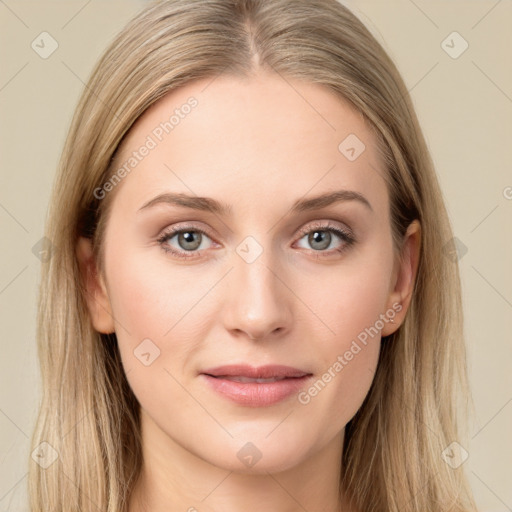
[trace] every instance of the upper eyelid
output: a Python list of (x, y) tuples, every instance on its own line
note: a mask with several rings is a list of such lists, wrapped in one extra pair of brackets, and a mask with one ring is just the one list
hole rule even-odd
[(301, 235), (309, 232), (315, 229), (332, 230), (337, 229), (346, 232), (352, 236), (353, 232), (348, 226), (341, 227), (339, 224), (334, 224), (332, 220), (325, 220), (323, 221), (311, 221), (311, 223), (299, 229), (296, 233)]

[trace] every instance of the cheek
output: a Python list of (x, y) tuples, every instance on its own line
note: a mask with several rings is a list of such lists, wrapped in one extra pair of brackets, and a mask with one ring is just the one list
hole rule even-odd
[(137, 399), (146, 410), (172, 417), (178, 410), (186, 416), (186, 411), (194, 406), (180, 382), (184, 382), (180, 373), (188, 367), (188, 361), (200, 346), (200, 340), (204, 339), (201, 320), (204, 312), (200, 300), (211, 287), (209, 283), (190, 280), (190, 267), (170, 270), (163, 257), (162, 264), (153, 262), (148, 264), (149, 256), (135, 253), (123, 256), (119, 264), (110, 268), (111, 283), (111, 302), (116, 321), (116, 333), (123, 366), (128, 382)]
[(132, 337), (153, 337), (157, 340), (162, 339), (187, 313), (201, 297), (208, 289), (208, 283), (204, 282), (198, 285), (192, 281), (190, 268), (181, 267), (170, 270), (169, 264), (154, 263), (146, 254), (124, 255), (122, 261), (110, 271), (113, 285), (111, 291), (111, 303), (116, 319), (130, 332)]
[(378, 360), (380, 345), (380, 340), (377, 336), (371, 343), (365, 346), (356, 340), (343, 345), (345, 350), (338, 350), (333, 353), (330, 362), (311, 384), (311, 385), (298, 395), (298, 401), (304, 409), (307, 416), (314, 418), (316, 423), (323, 426), (322, 431), (318, 434), (321, 441), (326, 442), (342, 430), (358, 411), (366, 398), (374, 376)]
[[(347, 350), (351, 340), (358, 338), (363, 341), (369, 328), (374, 336), (367, 335), (378, 339), (383, 326), (379, 316), (387, 311), (392, 267), (391, 245), (388, 250), (379, 251), (367, 248), (351, 255), (340, 265), (322, 269), (304, 283), (302, 276), (297, 277), (297, 284), (303, 297), (324, 324), (323, 332), (331, 335), (330, 352)], [(379, 331), (379, 336), (375, 335), (375, 328)], [(382, 248), (382, 243), (374, 245)]]
[(140, 372), (148, 374), (145, 363), (150, 362), (151, 374), (157, 369), (172, 369), (181, 366), (194, 350), (202, 337), (200, 333), (204, 310), (201, 306), (200, 300), (212, 286), (207, 278), (202, 282), (192, 281), (190, 267), (177, 267), (171, 271), (167, 262), (162, 258), (163, 264), (149, 261), (147, 254), (143, 255), (135, 251), (131, 254), (124, 254), (117, 265), (111, 264), (109, 271), (111, 285), (109, 290), (112, 308), (116, 322), (116, 333), (123, 364), (129, 378), (136, 379)]
[[(329, 435), (340, 429), (350, 420), (360, 407), (366, 396), (373, 380), (379, 357), (382, 329), (385, 324), (383, 318), (389, 320), (390, 316), (386, 316), (391, 271), (392, 267), (391, 246), (388, 252), (366, 251), (358, 258), (347, 259), (346, 264), (329, 270), (330, 279), (321, 277), (316, 282), (310, 281), (309, 288), (302, 288), (302, 293), (309, 298), (307, 302), (322, 321), (322, 329), (317, 329), (318, 339), (324, 340), (317, 345), (315, 357), (322, 362), (322, 370), (310, 387), (299, 398), (299, 402), (307, 407), (311, 407), (311, 413), (331, 425)], [(305, 295), (308, 289), (309, 295)]]
[(317, 345), (315, 356), (317, 360), (322, 362), (314, 379), (309, 386), (298, 395), (298, 401), (315, 421), (326, 427), (320, 437), (326, 442), (344, 427), (353, 417), (361, 406), (371, 386), (379, 359), (381, 336), (378, 322), (382, 304), (382, 297), (373, 287), (363, 288), (359, 285), (352, 293), (339, 291), (330, 295), (330, 300), (324, 304), (323, 319), (336, 334), (323, 335)]

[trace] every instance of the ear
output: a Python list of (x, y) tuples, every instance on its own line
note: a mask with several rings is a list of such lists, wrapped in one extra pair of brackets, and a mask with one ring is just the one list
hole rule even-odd
[[(409, 226), (405, 234), (400, 256), (395, 262), (395, 264), (391, 286), (391, 292), (388, 299), (388, 308), (396, 312), (393, 323), (389, 321), (385, 322), (381, 335), (388, 336), (397, 330), (403, 321), (411, 301), (418, 267), (421, 242), (421, 227), (418, 220), (414, 220)], [(401, 308), (397, 305), (400, 304)]]
[(80, 236), (76, 248), (76, 254), (79, 264), (82, 281), (82, 286), (93, 326), (98, 332), (107, 334), (115, 332), (115, 326), (110, 302), (105, 284), (102, 276), (98, 274), (93, 252), (92, 243), (90, 239)]

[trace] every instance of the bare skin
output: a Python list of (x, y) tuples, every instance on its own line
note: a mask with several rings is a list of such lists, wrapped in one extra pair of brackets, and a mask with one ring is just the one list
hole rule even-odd
[[(406, 234), (401, 265), (393, 256), (388, 195), (374, 137), (358, 113), (323, 86), (260, 72), (248, 80), (225, 76), (191, 83), (165, 96), (141, 117), (126, 137), (116, 162), (120, 166), (154, 134), (154, 130), (192, 96), (199, 102), (116, 186), (105, 238), (105, 274), (87, 279), (89, 311), (97, 332), (116, 332), (125, 372), (141, 407), (144, 467), (130, 502), (129, 512), (208, 511), (355, 511), (338, 487), (345, 426), (362, 404), (375, 374), (381, 339), (400, 327), (410, 302), (419, 254), (419, 224), (413, 223)], [(288, 365), (313, 374), (313, 383), (330, 371), (331, 378), (319, 392), (295, 394), (271, 406), (247, 407), (233, 402), (209, 388), (199, 374), (208, 367), (235, 363)], [(139, 210), (146, 203), (164, 191), (213, 198), (230, 206), (232, 212), (221, 214), (162, 203)], [(359, 192), (372, 208), (357, 200), (343, 200), (311, 211), (291, 212), (295, 201), (342, 189)], [(337, 147), (351, 133), (365, 144), (365, 150), (352, 162)], [(95, 269), (89, 242), (81, 238), (76, 251), (84, 273)], [(262, 457), (251, 467), (236, 455), (250, 442)], [(134, 353), (145, 338), (151, 340), (144, 352), (159, 355), (147, 366)], [(366, 328), (377, 325), (380, 331), (355, 350), (353, 343)], [(160, 243), (158, 237), (173, 225), (193, 233), (185, 240), (175, 233)], [(351, 244), (328, 228), (338, 228), (353, 234), (355, 242)], [(333, 369), (336, 361), (349, 351), (341, 370)], [(163, 247), (193, 256), (186, 259), (164, 251)], [(262, 250), (250, 263), (242, 256)], [(198, 248), (190, 250), (195, 232)]]

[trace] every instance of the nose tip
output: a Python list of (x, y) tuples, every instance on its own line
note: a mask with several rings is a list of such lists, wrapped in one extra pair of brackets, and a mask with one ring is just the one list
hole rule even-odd
[(238, 261), (236, 270), (231, 277), (232, 283), (226, 288), (229, 299), (225, 301), (224, 316), (224, 327), (239, 337), (242, 332), (252, 341), (262, 340), (285, 332), (291, 324), (291, 313), (287, 299), (287, 289), (273, 270), (261, 258), (249, 264), (244, 261)]
[(239, 334), (244, 333), (252, 341), (262, 341), (285, 331), (287, 323), (287, 315), (282, 303), (271, 299), (261, 299), (265, 303), (259, 305), (256, 303), (250, 303), (250, 294), (244, 299), (245, 307), (241, 302), (236, 309), (231, 311), (226, 327), (234, 332)]

